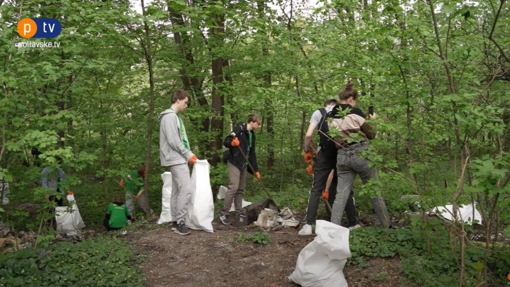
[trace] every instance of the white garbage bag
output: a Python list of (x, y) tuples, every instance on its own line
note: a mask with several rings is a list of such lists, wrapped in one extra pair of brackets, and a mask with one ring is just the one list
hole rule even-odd
[(299, 285), (309, 287), (341, 287), (348, 286), (343, 273), (343, 269), (346, 263), (347, 258), (351, 257), (349, 246), (349, 229), (340, 226), (323, 220), (316, 220), (316, 236), (313, 241), (303, 248), (298, 257), (295, 270), (289, 277), (290, 280)]
[[(225, 198), (228, 188), (222, 185), (221, 185), (218, 191), (217, 198), (217, 199), (221, 199), (220, 200)], [(248, 202), (244, 200), (244, 197), (242, 200), (242, 208), (244, 208), (252, 204), (252, 202)], [(229, 211), (231, 212), (235, 211), (235, 206), (233, 201), (231, 207)]]
[(265, 228), (273, 227), (275, 226), (277, 219), (277, 215), (272, 209), (266, 208), (262, 210), (258, 217), (256, 223), (255, 221), (255, 225), (262, 227), (267, 227)]
[(69, 236), (73, 236), (78, 235), (85, 226), (80, 213), (73, 194), (72, 193), (67, 195), (67, 199), (71, 206), (59, 206), (55, 208), (55, 217), (57, 225), (57, 231), (67, 234)]
[(1, 197), (2, 203), (2, 205), (6, 205), (10, 203), (8, 196), (10, 192), (9, 185), (9, 183), (5, 181), (6, 180), (0, 178), (0, 194), (2, 194), (2, 199)]
[(194, 187), (186, 216), (186, 224), (190, 229), (203, 230), (207, 232), (213, 232), (212, 222), (214, 218), (214, 207), (212, 191), (209, 174), (210, 166), (207, 160), (197, 160), (194, 165), (191, 178), (191, 182)]
[[(467, 223), (469, 225), (473, 225), (473, 213), (474, 215), (474, 221), (478, 224), (482, 224), (482, 219), (481, 214), (477, 211), (476, 206), (476, 202), (468, 205), (462, 205), (458, 206), (458, 214), (457, 216), (461, 218), (463, 222)], [(433, 212), (440, 214), (444, 218), (448, 220), (453, 221), (454, 220), (453, 215), (453, 205), (446, 205), (444, 206), (439, 206), (432, 209)]]
[(161, 175), (162, 181), (163, 179), (162, 198), (162, 209), (161, 214), (158, 221), (158, 224), (161, 224), (173, 221), (172, 219), (171, 210), (171, 206), (172, 184), (172, 176), (171, 172), (165, 172)]

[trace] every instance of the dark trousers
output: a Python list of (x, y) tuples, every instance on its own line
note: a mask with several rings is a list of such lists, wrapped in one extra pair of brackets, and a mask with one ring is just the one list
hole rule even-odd
[(105, 217), (103, 221), (103, 223), (104, 227), (108, 230), (106, 231), (113, 231), (121, 229), (122, 228), (113, 228), (109, 226), (109, 218)]
[[(322, 194), (326, 187), (327, 180), (331, 171), (334, 170), (334, 174), (332, 182), (329, 188), (329, 193), (328, 202), (332, 208), (336, 196), (338, 179), (336, 169), (336, 152), (331, 156), (319, 149), (313, 169), (313, 183), (312, 188), (310, 191), (310, 195), (307, 208), (306, 223), (311, 225), (315, 224), (316, 216), (320, 200), (321, 200)], [(346, 214), (349, 222), (348, 226), (353, 226), (357, 224), (357, 214), (353, 197), (353, 191), (351, 190), (345, 209)], [(330, 210), (328, 208), (328, 215), (331, 216)]]

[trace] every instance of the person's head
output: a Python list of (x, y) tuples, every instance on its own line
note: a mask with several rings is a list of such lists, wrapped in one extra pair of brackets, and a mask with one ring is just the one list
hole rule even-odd
[(324, 102), (324, 107), (333, 106), (337, 105), (338, 103), (339, 102), (335, 99), (329, 99)]
[(250, 114), (249, 116), (248, 114), (248, 119), (247, 124), (248, 130), (255, 130), (260, 128), (261, 126), (262, 118), (258, 115), (254, 114)]
[(353, 89), (353, 83), (349, 82), (346, 86), (345, 89), (340, 92), (339, 95), (340, 102), (343, 104), (350, 104), (353, 108), (356, 104), (358, 99), (358, 95), (357, 91)]
[(113, 197), (112, 202), (114, 203), (123, 204), (124, 202), (124, 198), (122, 194), (117, 194)]
[(189, 102), (191, 97), (190, 97), (189, 93), (181, 89), (178, 89), (173, 93), (171, 101), (173, 110), (177, 113), (185, 110), (188, 106), (188, 102)]
[(139, 178), (144, 178), (145, 176), (145, 167), (144, 165), (140, 165), (142, 166), (138, 167), (137, 171)]

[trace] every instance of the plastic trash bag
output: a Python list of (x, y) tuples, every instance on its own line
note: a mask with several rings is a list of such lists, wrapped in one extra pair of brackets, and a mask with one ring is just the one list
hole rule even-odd
[[(476, 203), (472, 204), (458, 206), (458, 214), (457, 216), (461, 218), (463, 222), (467, 223), (468, 225), (472, 225), (473, 221), (478, 224), (482, 224), (482, 218), (480, 213), (476, 209)], [(454, 220), (453, 215), (453, 205), (446, 205), (444, 206), (439, 206), (432, 209), (432, 212), (439, 214), (444, 218), (448, 220), (453, 221)], [(474, 214), (474, 220), (472, 219)]]
[(193, 167), (191, 182), (194, 187), (186, 216), (186, 224), (190, 229), (203, 230), (207, 232), (213, 232), (212, 222), (214, 218), (214, 205), (209, 173), (210, 165), (207, 160), (197, 160)]
[(85, 226), (80, 213), (73, 194), (68, 194), (67, 197), (68, 202), (71, 203), (71, 206), (59, 206), (55, 208), (55, 217), (57, 225), (57, 231), (67, 234), (69, 236), (73, 236), (78, 235)]
[(165, 172), (161, 175), (162, 181), (163, 179), (162, 198), (162, 203), (161, 207), (162, 209), (161, 214), (158, 221), (158, 224), (161, 224), (173, 221), (172, 219), (171, 210), (171, 206), (172, 184), (172, 176), (171, 172)]
[(343, 269), (346, 263), (347, 258), (351, 257), (349, 246), (349, 229), (340, 226), (323, 220), (316, 220), (316, 236), (313, 241), (303, 248), (298, 257), (295, 270), (289, 277), (290, 280), (299, 285), (309, 287), (344, 287), (348, 286), (343, 273)]

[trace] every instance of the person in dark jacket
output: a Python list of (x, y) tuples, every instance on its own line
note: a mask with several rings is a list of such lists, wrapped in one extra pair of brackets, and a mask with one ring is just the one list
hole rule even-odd
[(261, 118), (259, 115), (249, 114), (247, 123), (240, 123), (235, 126), (231, 134), (225, 138), (223, 145), (230, 150), (227, 161), (227, 165), (229, 180), (228, 189), (225, 198), (220, 219), (223, 224), (230, 224), (229, 213), (233, 201), (236, 213), (241, 214), (242, 208), (243, 193), (246, 183), (247, 172), (253, 174), (259, 181), (260, 175), (256, 159), (255, 144), (256, 142), (254, 130), (261, 128)]

